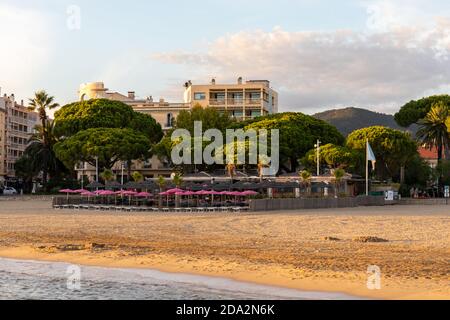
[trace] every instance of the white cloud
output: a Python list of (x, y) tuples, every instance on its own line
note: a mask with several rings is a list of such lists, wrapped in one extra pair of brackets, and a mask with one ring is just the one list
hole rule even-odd
[(226, 35), (210, 43), (206, 53), (172, 52), (155, 55), (154, 58), (167, 63), (186, 65), (203, 75), (194, 80), (203, 82), (211, 75), (219, 77), (218, 81), (234, 81), (240, 75), (250, 78), (269, 78), (280, 92), (281, 107), (285, 110), (295, 110), (310, 112), (337, 106), (351, 106), (372, 107), (380, 111), (393, 112), (405, 102), (423, 95), (442, 91), (450, 82), (450, 19), (445, 17), (436, 17), (430, 20), (425, 14), (421, 24), (419, 8), (394, 6), (389, 1), (379, 1), (368, 5), (368, 28), (362, 31), (338, 30), (331, 32), (289, 32), (277, 27), (272, 32), (249, 31)]
[(33, 81), (41, 72), (45, 72), (44, 68), (49, 60), (50, 34), (46, 17), (38, 12), (19, 8), (14, 6), (4, 4), (0, 4), (0, 37), (2, 44), (0, 52), (0, 84), (4, 93), (16, 93), (16, 96), (23, 95), (28, 95), (36, 89)]

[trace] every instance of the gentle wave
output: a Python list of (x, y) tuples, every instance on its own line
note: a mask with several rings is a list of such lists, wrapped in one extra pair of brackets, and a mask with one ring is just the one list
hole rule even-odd
[(241, 299), (250, 300), (268, 300), (291, 299), (301, 300), (310, 299), (354, 299), (354, 297), (336, 293), (310, 292), (259, 285), (221, 278), (181, 274), (168, 273), (147, 269), (124, 269), (80, 266), (80, 272), (79, 290), (69, 289), (67, 283), (69, 275), (68, 268), (72, 265), (65, 263), (44, 262), (36, 261), (26, 261), (0, 258), (0, 299), (5, 300), (13, 299), (22, 300), (130, 300), (191, 300), (222, 299), (233, 300)]

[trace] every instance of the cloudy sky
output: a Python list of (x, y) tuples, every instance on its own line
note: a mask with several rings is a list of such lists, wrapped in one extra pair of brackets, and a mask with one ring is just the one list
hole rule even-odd
[(139, 96), (164, 97), (171, 101), (180, 101), (182, 97), (182, 85), (187, 79), (197, 83), (207, 82), (214, 76), (218, 82), (236, 81), (239, 75), (247, 79), (270, 79), (273, 87), (280, 92), (280, 106), (283, 111), (291, 110), (311, 113), (335, 107), (354, 106), (392, 113), (409, 100), (436, 93), (447, 93), (450, 89), (450, 3), (446, 0), (247, 0), (236, 1), (218, 0), (165, 1), (125, 0), (37, 0), (0, 0), (0, 86), (3, 93), (15, 93), (19, 99), (26, 99), (39, 89), (46, 89), (63, 104), (75, 100), (78, 86), (82, 82), (104, 81), (110, 89), (120, 91), (135, 90)]

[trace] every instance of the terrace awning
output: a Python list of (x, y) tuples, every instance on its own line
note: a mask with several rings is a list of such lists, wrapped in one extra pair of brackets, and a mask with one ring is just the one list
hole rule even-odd
[(114, 190), (121, 189), (122, 187), (122, 186), (119, 182), (115, 181), (110, 181), (112, 182), (108, 182), (105, 184), (105, 188), (108, 189)]
[(98, 182), (94, 182), (90, 183), (87, 187), (88, 189), (92, 189), (103, 188), (104, 186), (104, 185)]

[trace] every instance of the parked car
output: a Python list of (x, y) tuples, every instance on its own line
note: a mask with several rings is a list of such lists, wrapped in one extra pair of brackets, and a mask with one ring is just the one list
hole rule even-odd
[(16, 189), (12, 187), (4, 187), (3, 190), (3, 194), (6, 195), (17, 195), (18, 193)]

